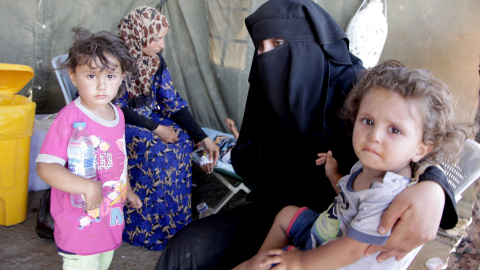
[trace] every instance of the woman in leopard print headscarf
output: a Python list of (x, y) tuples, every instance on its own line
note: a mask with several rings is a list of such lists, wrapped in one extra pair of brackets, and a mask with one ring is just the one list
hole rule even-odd
[(143, 201), (143, 207), (139, 209), (124, 209), (126, 223), (123, 240), (136, 246), (140, 246), (153, 250), (162, 250), (172, 236), (191, 221), (191, 184), (193, 143), (200, 142), (209, 153), (215, 164), (218, 157), (218, 147), (207, 136), (195, 121), (188, 110), (188, 104), (179, 94), (173, 85), (166, 63), (160, 52), (165, 46), (164, 39), (169, 27), (166, 17), (152, 7), (142, 6), (131, 10), (118, 24), (119, 37), (125, 41), (136, 61), (139, 75), (125, 79), (121, 87), (124, 93), (115, 103), (121, 107), (126, 119), (126, 140), (129, 160), (128, 169), (131, 186)]

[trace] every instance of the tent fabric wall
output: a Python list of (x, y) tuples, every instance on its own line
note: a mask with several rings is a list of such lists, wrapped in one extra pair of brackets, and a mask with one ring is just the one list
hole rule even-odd
[[(136, 6), (145, 5), (156, 7), (166, 15), (171, 25), (166, 41), (166, 48), (163, 53), (166, 60), (176, 87), (184, 99), (188, 101), (192, 114), (201, 125), (220, 130), (227, 131), (223, 121), (226, 117), (232, 118), (240, 128), (249, 86), (248, 79), (254, 48), (244, 25), (244, 19), (267, 0), (114, 0), (22, 0), (16, 1), (0, 0), (0, 10), (4, 23), (0, 25), (0, 29), (4, 36), (0, 50), (0, 62), (24, 64), (33, 67), (36, 75), (19, 94), (28, 95), (28, 89), (33, 87), (33, 99), (37, 104), (37, 114), (56, 113), (65, 105), (61, 91), (50, 63), (52, 58), (67, 51), (72, 41), (71, 27), (81, 26), (96, 32), (102, 30), (117, 33), (116, 24), (125, 14)], [(211, 57), (213, 52), (210, 46), (217, 45), (219, 41), (232, 42), (222, 60), (219, 55)], [(331, 5), (326, 1), (332, 11), (338, 14), (345, 11), (345, 5)], [(241, 59), (238, 67), (232, 67), (230, 61), (236, 57)], [(351, 3), (351, 11), (355, 11), (356, 3)], [(242, 49), (231, 50), (239, 43)]]
[(33, 86), (33, 101), (37, 103), (37, 114), (56, 113), (65, 105), (59, 85), (50, 64), (53, 57), (66, 52), (72, 43), (72, 36), (71, 27), (81, 26), (96, 32), (102, 30), (116, 33), (116, 24), (127, 12), (137, 6), (144, 4), (154, 6), (159, 4), (160, 0), (117, 0), (113, 1), (105, 0), (0, 0), (0, 15), (2, 19), (0, 26), (2, 37), (0, 49), (0, 62), (28, 65), (34, 69), (35, 77), (18, 93), (26, 95), (29, 88)]
[[(201, 1), (181, 0), (169, 0), (161, 9), (169, 20), (171, 27), (166, 39), (166, 50), (164, 54), (177, 89), (190, 105), (192, 114), (201, 125), (223, 131), (228, 131), (223, 121), (226, 117), (230, 117), (241, 127), (245, 105), (249, 87), (248, 80), (254, 50), (254, 46), (244, 25), (244, 19), (267, 0), (205, 0)], [(215, 53), (212, 47), (219, 38), (225, 41), (235, 40), (239, 45), (245, 42), (247, 49), (245, 53), (241, 49), (235, 50), (225, 57), (236, 58), (244, 64), (236, 67), (219, 64), (214, 58)], [(349, 13), (353, 14), (361, 1), (339, 0), (334, 4), (326, 0), (316, 2), (339, 18), (350, 18)], [(241, 31), (235, 28), (241, 24)], [(229, 48), (235, 47), (231, 42)]]
[[(243, 1), (231, 1), (211, 0), (203, 1), (180, 0), (176, 1), (169, 1), (164, 7), (164, 12), (171, 25), (168, 35), (165, 56), (176, 87), (191, 106), (191, 112), (200, 124), (216, 129), (226, 131), (223, 121), (226, 117), (231, 117), (239, 126), (242, 120), (248, 89), (248, 77), (254, 48), (244, 25), (244, 19), (257, 8), (258, 1), (249, 0)], [(236, 20), (236, 26), (241, 20), (244, 44), (246, 51), (243, 55), (237, 55), (242, 64), (240, 68), (226, 67), (213, 62), (211, 58), (211, 40), (213, 28), (221, 28), (225, 39), (234, 39), (235, 31), (228, 27), (233, 23), (226, 23), (219, 25), (214, 23), (220, 21), (226, 22)], [(229, 13), (231, 9), (240, 10), (235, 17)], [(218, 10), (217, 14), (208, 14), (213, 10)], [(213, 8), (215, 7), (225, 8), (223, 10)], [(215, 20), (213, 16), (221, 17)]]
[[(380, 61), (396, 59), (410, 67), (428, 69), (450, 86), (460, 105), (457, 109), (457, 116), (464, 121), (473, 121), (478, 101), (478, 81), (477, 72), (480, 38), (480, 0), (463, 0), (457, 3), (447, 0), (427, 0), (420, 2), (414, 0), (394, 1), (387, 1), (389, 34)], [(240, 128), (248, 89), (248, 75), (254, 48), (249, 39), (246, 59), (246, 69), (242, 71), (217, 65), (210, 60), (210, 47), (212, 31), (209, 20), (209, 5), (235, 6), (249, 9), (249, 15), (267, 0), (169, 0), (164, 7), (164, 12), (172, 23), (172, 27), (167, 38), (167, 48), (165, 55), (176, 86), (191, 106), (194, 117), (203, 125), (225, 131), (224, 119), (231, 116)], [(321, 6), (345, 29), (363, 0), (312, 0)], [(444, 20), (449, 15), (455, 20)]]
[[(80, 26), (96, 31), (102, 30), (117, 33), (116, 24), (125, 14), (136, 6), (147, 5), (159, 8), (169, 19), (171, 27), (166, 38), (167, 48), (163, 53), (171, 72), (174, 83), (181, 95), (189, 102), (192, 114), (201, 125), (220, 130), (227, 131), (222, 121), (227, 117), (234, 119), (240, 128), (248, 89), (248, 76), (254, 48), (249, 38), (240, 31), (231, 31), (221, 35), (222, 22), (231, 26), (242, 24), (245, 16), (251, 13), (267, 0), (15, 0), (0, 0), (1, 31), (0, 62), (28, 65), (34, 69), (36, 75), (19, 94), (26, 95), (29, 88), (34, 86), (33, 99), (37, 104), (37, 114), (57, 113), (65, 104), (50, 62), (54, 56), (65, 53), (72, 41), (71, 27)], [(459, 98), (459, 116), (463, 119), (473, 119), (478, 99), (478, 77), (477, 73), (480, 38), (480, 0), (451, 1), (447, 0), (427, 0), (419, 2), (414, 0), (387, 1), (389, 34), (380, 60), (396, 59), (411, 67), (429, 69), (448, 84)], [(328, 11), (344, 30), (363, 0), (312, 0)], [(222, 58), (220, 54), (211, 50), (211, 46), (217, 46), (221, 40), (232, 41), (246, 44), (246, 53), (237, 47), (235, 53), (242, 57), (243, 64), (238, 66), (222, 63), (226, 59), (231, 61), (231, 57)], [(226, 56), (233, 54), (224, 50)], [(450, 17), (455, 19), (444, 20)]]

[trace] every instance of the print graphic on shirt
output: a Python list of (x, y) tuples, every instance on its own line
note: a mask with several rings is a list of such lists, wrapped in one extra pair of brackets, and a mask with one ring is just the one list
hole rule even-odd
[[(337, 216), (336, 211), (335, 203), (332, 203), (327, 210), (321, 213), (315, 222), (315, 224), (311, 229), (316, 231), (312, 234), (320, 237), (320, 239), (313, 239), (315, 247), (326, 243), (332, 240), (337, 238), (341, 232), (340, 227), (340, 223)], [(317, 244), (316, 242), (320, 242)]]
[(113, 162), (112, 153), (108, 151), (110, 147), (109, 143), (102, 140), (99, 137), (92, 135), (90, 136), (93, 142), (97, 155), (97, 171), (99, 171), (109, 169), (113, 166)]
[(127, 194), (127, 170), (128, 159), (126, 150), (125, 135), (126, 134), (124, 134), (122, 139), (118, 139), (116, 142), (119, 149), (121, 150), (124, 155), (124, 167), (122, 173), (120, 177), (121, 187), (121, 194), (122, 202), (125, 202)]
[[(101, 206), (96, 209), (88, 211), (88, 216), (82, 216), (79, 220), (80, 223), (79, 228), (80, 230), (87, 226), (89, 226), (95, 222), (101, 221), (102, 217), (110, 216), (110, 226), (120, 225), (124, 223), (124, 218), (122, 209), (118, 207), (111, 208), (112, 206), (120, 202), (125, 202), (127, 189), (127, 158), (125, 144), (125, 135), (123, 138), (116, 141), (116, 144), (123, 156), (123, 169), (119, 180), (113, 180), (104, 182), (102, 188), (104, 200)], [(97, 171), (107, 170), (113, 167), (113, 160), (112, 153), (108, 151), (110, 147), (110, 144), (95, 136), (90, 136), (93, 142), (96, 150), (97, 162)]]
[(332, 240), (342, 237), (343, 233), (340, 222), (338, 218), (337, 206), (344, 210), (349, 209), (349, 202), (345, 200), (343, 192), (339, 192), (341, 193), (334, 199), (334, 203), (330, 205), (328, 209), (320, 214), (316, 220), (313, 227), (311, 232), (312, 240), (312, 248), (314, 248), (327, 243)]

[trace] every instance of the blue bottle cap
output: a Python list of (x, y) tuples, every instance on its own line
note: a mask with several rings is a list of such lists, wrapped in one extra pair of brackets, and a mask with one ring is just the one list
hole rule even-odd
[(206, 210), (208, 207), (208, 205), (204, 202), (202, 202), (198, 204), (197, 207), (196, 206), (198, 212), (202, 212)]
[(73, 124), (73, 128), (84, 128), (86, 127), (86, 123), (84, 122), (74, 122)]

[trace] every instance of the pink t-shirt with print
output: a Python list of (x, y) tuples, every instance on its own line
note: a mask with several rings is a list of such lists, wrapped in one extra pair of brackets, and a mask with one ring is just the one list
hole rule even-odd
[(35, 162), (56, 163), (66, 166), (67, 160), (67, 145), (72, 132), (74, 122), (86, 122), (86, 128), (94, 143), (96, 151), (97, 180), (102, 182), (104, 201), (100, 208), (87, 213), (81, 208), (76, 208), (71, 205), (70, 194), (53, 188), (51, 192), (51, 212), (54, 219), (54, 239), (60, 251), (82, 255), (90, 255), (117, 249), (121, 244), (124, 225), (123, 207), (126, 199), (127, 183), (127, 159), (125, 145), (125, 125), (123, 113), (117, 106), (110, 104), (115, 112), (115, 120), (107, 121), (97, 116), (84, 107), (81, 103), (81, 98), (77, 98), (59, 112), (47, 134)]

